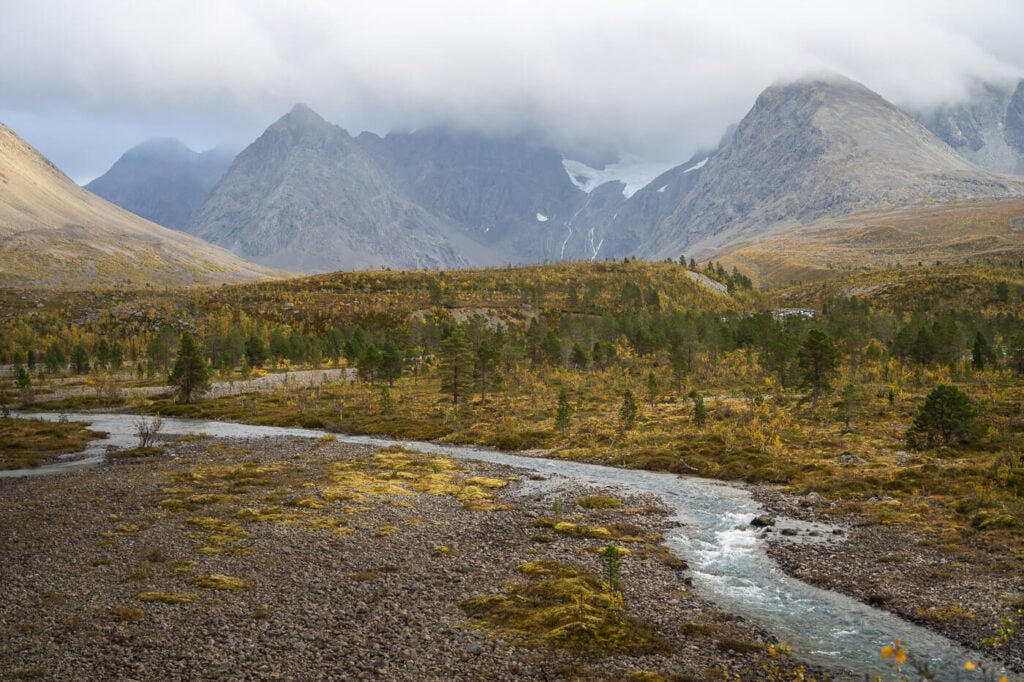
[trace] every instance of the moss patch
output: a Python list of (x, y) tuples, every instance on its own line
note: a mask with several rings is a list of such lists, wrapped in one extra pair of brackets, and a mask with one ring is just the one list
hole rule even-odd
[(520, 638), (520, 643), (527, 645), (543, 645), (600, 655), (621, 654), (636, 655), (670, 651), (670, 644), (641, 621), (624, 615), (621, 593), (604, 589), (594, 577), (579, 574), (576, 569), (547, 561), (535, 561), (520, 567), (520, 571), (538, 578), (528, 582), (513, 586), (507, 593), (468, 600), (461, 605), (467, 613), (481, 619), (491, 626)]

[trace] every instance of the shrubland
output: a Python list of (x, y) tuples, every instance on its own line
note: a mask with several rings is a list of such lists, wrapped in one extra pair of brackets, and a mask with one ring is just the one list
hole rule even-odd
[[(0, 293), (0, 361), (15, 368), (3, 379), (5, 400), (63, 408), (117, 406), (167, 415), (198, 416), (534, 450), (551, 456), (781, 485), (798, 492), (816, 491), (874, 523), (913, 523), (934, 529), (951, 544), (983, 539), (1024, 551), (1024, 379), (1024, 270), (1019, 263), (935, 265), (865, 273), (778, 292), (756, 292), (743, 274), (714, 265), (626, 261), (464, 271), (358, 272), (190, 291), (115, 290), (52, 294), (9, 290)], [(349, 368), (348, 378), (232, 396), (178, 403), (174, 392), (139, 389), (167, 384), (184, 333), (194, 336), (213, 381), (224, 382), (291, 369)], [(951, 386), (970, 403), (970, 438), (913, 438), (928, 395), (939, 386)], [(59, 391), (78, 387), (73, 399)]]

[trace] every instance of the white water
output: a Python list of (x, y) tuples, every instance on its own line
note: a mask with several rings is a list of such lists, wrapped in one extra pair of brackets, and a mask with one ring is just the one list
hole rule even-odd
[[(456, 457), (499, 463), (597, 485), (617, 485), (657, 495), (675, 512), (675, 518), (683, 524), (667, 533), (666, 544), (673, 553), (688, 561), (698, 593), (718, 604), (723, 610), (743, 616), (762, 625), (790, 645), (804, 659), (842, 667), (860, 674), (887, 674), (893, 668), (879, 657), (881, 648), (899, 637), (919, 661), (925, 661), (940, 680), (981, 680), (980, 674), (963, 671), (963, 661), (977, 661), (983, 657), (937, 634), (842, 595), (810, 586), (788, 576), (767, 555), (763, 538), (747, 525), (762, 510), (744, 488), (705, 479), (564, 461), (520, 456), (487, 449), (443, 446), (424, 442), (401, 442), (406, 447), (426, 452), (447, 453)], [(67, 419), (92, 423), (91, 429), (108, 432), (111, 436), (82, 461), (0, 474), (5, 477), (63, 471), (101, 462), (107, 444), (130, 448), (138, 442), (134, 434), (137, 416), (120, 414), (69, 414)], [(226, 438), (286, 436), (317, 438), (327, 433), (319, 430), (267, 427), (222, 422), (164, 418), (163, 435), (205, 434)], [(335, 434), (340, 442), (387, 446), (397, 442), (389, 439)], [(61, 418), (56, 412), (26, 415), (53, 421)], [(985, 663), (989, 671), (1007, 672), (991, 661)]]

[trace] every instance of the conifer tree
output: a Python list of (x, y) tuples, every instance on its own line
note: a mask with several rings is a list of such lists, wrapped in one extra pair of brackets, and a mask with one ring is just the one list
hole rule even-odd
[(208, 390), (210, 386), (209, 369), (200, 347), (190, 332), (184, 331), (181, 336), (176, 361), (170, 376), (171, 383), (177, 386), (181, 402), (190, 403), (193, 399)]
[(839, 351), (831, 336), (826, 332), (820, 329), (811, 329), (798, 354), (799, 364), (802, 373), (803, 385), (811, 390), (812, 407), (817, 407), (821, 393), (829, 389), (831, 379), (836, 370), (839, 360)]
[(568, 433), (571, 417), (572, 409), (565, 386), (563, 384), (560, 388), (556, 413), (556, 425), (564, 436)]
[(440, 351), (441, 359), (440, 363), (441, 391), (452, 396), (453, 405), (457, 406), (469, 399), (473, 384), (473, 374), (475, 359), (471, 344), (460, 327), (456, 327), (448, 337), (441, 344)]
[(632, 429), (636, 421), (638, 410), (637, 403), (631, 390), (625, 389), (623, 396), (623, 400), (619, 413), (621, 427), (625, 430)]
[(968, 395), (955, 386), (940, 384), (930, 392), (914, 421), (912, 428), (908, 432), (908, 439), (913, 447), (922, 445), (933, 447), (940, 444), (948, 446), (957, 442), (971, 442), (977, 435), (975, 420), (977, 412)]

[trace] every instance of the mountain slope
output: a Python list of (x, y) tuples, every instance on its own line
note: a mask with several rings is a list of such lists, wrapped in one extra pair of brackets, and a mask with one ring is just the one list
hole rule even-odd
[(729, 270), (735, 267), (753, 278), (759, 286), (772, 288), (796, 283), (832, 279), (854, 271), (882, 270), (919, 264), (994, 263), (1019, 263), (1024, 257), (1024, 198), (996, 201), (953, 202), (936, 206), (923, 206), (888, 211), (857, 213), (838, 219), (827, 219), (812, 225), (795, 227), (773, 234), (771, 238), (729, 247), (714, 256)]
[(1010, 86), (987, 83), (978, 83), (965, 101), (945, 106), (917, 115), (921, 123), (968, 160), (991, 171), (1024, 175), (1024, 79)]
[(762, 93), (730, 139), (712, 156), (697, 183), (670, 217), (663, 221), (645, 253), (655, 258), (676, 257), (682, 252), (701, 256), (739, 240), (763, 238), (773, 230), (865, 210), (964, 200), (1024, 196), (1024, 181), (986, 172), (969, 163), (902, 111), (858, 83), (838, 78), (772, 86)]
[(109, 286), (130, 281), (137, 285), (177, 286), (258, 279), (282, 274), (249, 263), (197, 239), (152, 223), (122, 209), (79, 187), (38, 152), (0, 123), (0, 281), (3, 285), (78, 287)]
[(90, 191), (127, 210), (159, 224), (179, 230), (185, 230), (191, 214), (230, 166), (234, 154), (223, 149), (214, 149), (201, 153), (193, 151), (174, 138), (154, 138), (134, 147), (125, 153), (108, 171), (85, 186)]
[(321, 272), (344, 269), (373, 269), (383, 266), (402, 268), (446, 268), (498, 264), (503, 259), (471, 238), (460, 226), (451, 224), (421, 206), (403, 192), (373, 158), (342, 129), (327, 122), (305, 105), (298, 105), (237, 156), (229, 170), (192, 216), (188, 231), (257, 262), (302, 272)]
[(512, 136), (490, 135), (439, 128), (430, 128), (409, 133), (391, 133), (382, 138), (365, 132), (357, 140), (416, 202), (449, 221), (463, 225), (476, 240), (497, 248), (515, 263), (557, 258), (565, 235), (564, 224), (586, 197), (573, 185), (562, 166), (561, 154), (528, 135)]

